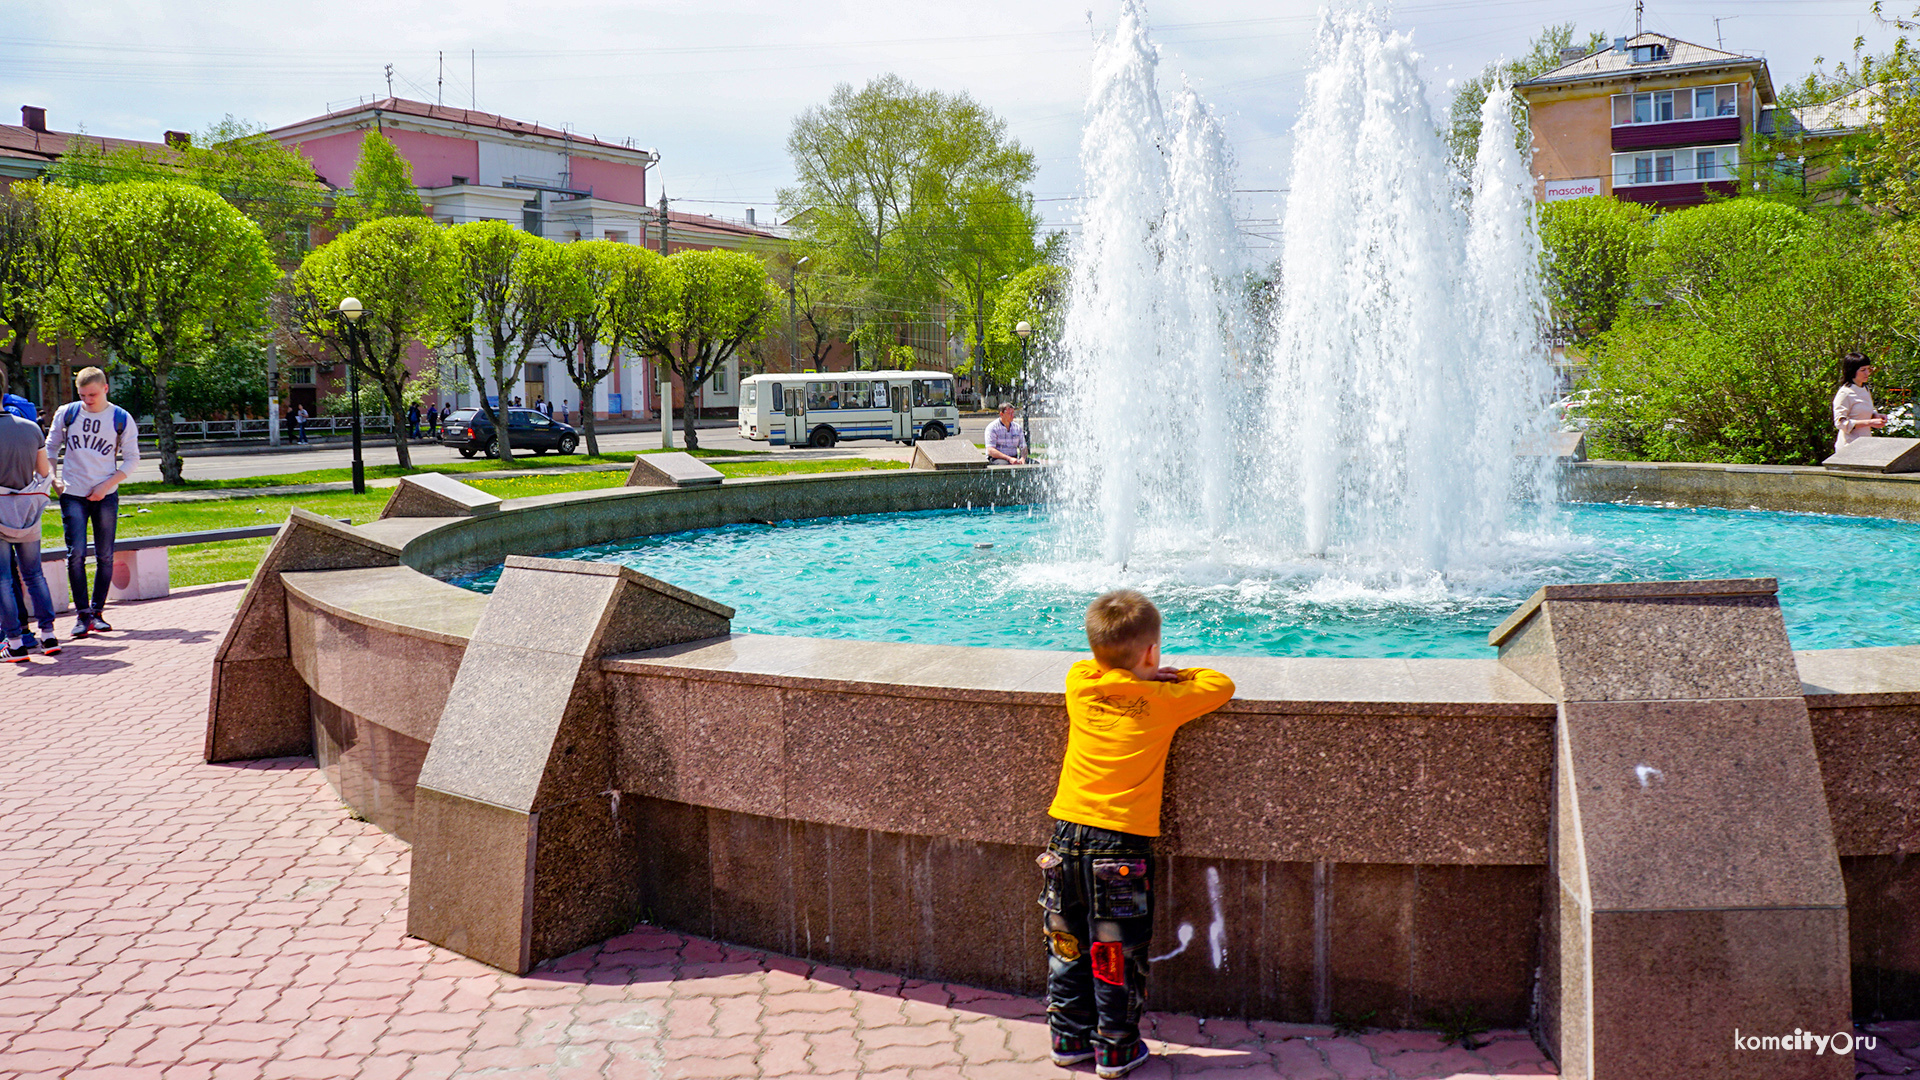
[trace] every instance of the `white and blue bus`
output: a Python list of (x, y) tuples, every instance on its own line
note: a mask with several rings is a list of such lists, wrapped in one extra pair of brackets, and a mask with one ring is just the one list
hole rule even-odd
[(842, 439), (885, 439), (906, 443), (942, 439), (960, 432), (952, 375), (937, 371), (850, 371), (753, 375), (740, 381), (739, 434), (747, 439), (767, 441), (771, 445), (830, 447)]

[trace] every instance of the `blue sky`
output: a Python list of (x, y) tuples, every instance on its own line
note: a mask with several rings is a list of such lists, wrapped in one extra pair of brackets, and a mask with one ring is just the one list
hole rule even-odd
[[(680, 208), (739, 218), (750, 205), (769, 217), (776, 189), (791, 176), (783, 143), (793, 115), (829, 95), (834, 85), (893, 71), (923, 86), (969, 93), (1004, 117), (1041, 163), (1035, 191), (1050, 220), (1070, 225), (1079, 181), (1077, 142), (1093, 33), (1114, 24), (1117, 0), (1065, 3), (971, 0), (965, 5), (872, 0), (812, 0), (803, 4), (729, 0), (641, 4), (586, 0), (560, 7), (484, 0), (458, 5), (420, 5), (398, 0), (127, 2), (10, 0), (0, 55), (0, 115), (15, 123), (19, 104), (46, 106), (52, 127), (155, 140), (164, 129), (197, 130), (229, 113), (275, 126), (386, 91), (384, 65), (395, 65), (394, 93), (483, 109), (660, 150), (658, 175)], [(1225, 119), (1239, 159), (1242, 189), (1283, 188), (1318, 4), (1279, 0), (1160, 0), (1148, 6), (1163, 51), (1162, 90), (1187, 76)], [(1849, 57), (1857, 35), (1874, 51), (1890, 45), (1894, 32), (1876, 25), (1865, 0), (1685, 0), (1648, 4), (1647, 29), (1767, 57), (1777, 84), (1804, 74), (1816, 56)], [(1632, 3), (1552, 3), (1539, 0), (1411, 0), (1389, 8), (1392, 23), (1411, 32), (1425, 56), (1436, 109), (1444, 107), (1447, 82), (1524, 48), (1544, 24), (1562, 20), (1615, 36), (1633, 31)], [(1249, 193), (1246, 215), (1273, 217), (1275, 195)]]

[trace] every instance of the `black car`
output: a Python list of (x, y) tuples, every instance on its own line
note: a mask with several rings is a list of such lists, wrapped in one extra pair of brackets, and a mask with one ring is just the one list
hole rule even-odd
[[(573, 427), (552, 420), (532, 409), (508, 408), (510, 444), (513, 451), (530, 450), (540, 454), (552, 449), (565, 455), (575, 452), (579, 439)], [(454, 410), (443, 422), (440, 444), (456, 448), (466, 458), (492, 453), (495, 437), (494, 424), (482, 410), (475, 408)]]

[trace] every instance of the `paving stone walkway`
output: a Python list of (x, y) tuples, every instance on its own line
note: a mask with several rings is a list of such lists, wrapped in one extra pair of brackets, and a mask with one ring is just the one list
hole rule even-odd
[[(346, 813), (307, 758), (208, 767), (200, 758), (211, 656), (241, 593), (233, 584), (185, 590), (166, 600), (115, 607), (115, 634), (72, 644), (63, 656), (0, 670), (0, 1077), (296, 1077), (764, 1077), (810, 1075), (881, 1078), (1092, 1076), (1048, 1065), (1041, 1004), (1035, 1000), (860, 971), (836, 970), (646, 927), (515, 978), (404, 935), (409, 852), (406, 846)], [(1389, 1032), (1337, 1039), (1325, 1028), (1152, 1015), (1153, 1060), (1136, 1077), (1288, 1078), (1535, 1077), (1554, 1071), (1523, 1033), (1498, 1032), (1476, 1052), (1445, 1047), (1428, 1032)], [(1882, 1056), (1890, 1071), (1905, 1059), (1895, 1046)]]

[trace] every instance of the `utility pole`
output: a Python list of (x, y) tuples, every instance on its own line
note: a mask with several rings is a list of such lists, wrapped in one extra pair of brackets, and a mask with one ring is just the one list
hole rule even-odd
[[(671, 370), (662, 357), (655, 357), (659, 378), (659, 414), (662, 437), (662, 449), (672, 449), (674, 445), (672, 428), (673, 416), (673, 391)], [(668, 256), (669, 201), (663, 190), (659, 200), (657, 219), (659, 226), (659, 252), (662, 257)]]

